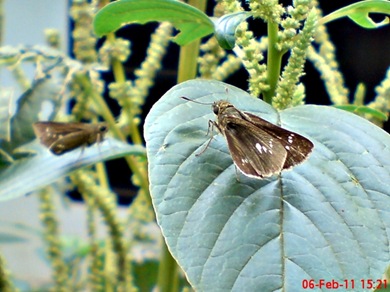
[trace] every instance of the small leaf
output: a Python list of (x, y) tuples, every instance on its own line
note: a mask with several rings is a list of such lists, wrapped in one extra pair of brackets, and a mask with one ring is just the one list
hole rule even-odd
[(238, 12), (230, 14), (225, 15), (215, 21), (215, 36), (220, 46), (225, 49), (230, 50), (234, 49), (235, 43), (235, 32), (238, 25), (252, 15), (248, 12), (241, 11), (243, 12)]
[(376, 23), (369, 17), (369, 13), (378, 13), (390, 15), (390, 2), (386, 0), (368, 0), (355, 3), (335, 11), (322, 18), (319, 22), (320, 24), (324, 24), (337, 19), (347, 16), (351, 19), (357, 24), (365, 28), (370, 29), (378, 28), (385, 25), (389, 24), (389, 19), (387, 16), (382, 22)]
[(10, 128), (11, 110), (10, 105), (13, 98), (13, 90), (10, 88), (0, 87), (0, 126), (1, 124), (0, 131), (0, 140), (10, 141), (10, 135)]
[(27, 239), (21, 236), (11, 233), (2, 231), (1, 233), (0, 231), (0, 245), (1, 243), (3, 247), (4, 246), (7, 244), (15, 244), (28, 241), (27, 240)]
[(101, 9), (96, 15), (94, 21), (94, 28), (95, 32), (99, 37), (115, 31), (125, 24), (134, 23), (144, 24), (150, 22), (157, 22), (168, 21), (172, 23), (177, 29), (181, 31), (173, 40), (180, 45), (185, 45), (195, 40), (213, 33), (214, 29), (213, 23), (207, 15), (192, 6), (179, 1), (169, 0), (149, 0), (145, 1), (133, 0), (122, 0), (110, 3)]
[(368, 114), (377, 119), (380, 121), (387, 121), (388, 119), (387, 115), (382, 112), (375, 109), (371, 108), (367, 106), (353, 105), (337, 105), (333, 107), (340, 109), (355, 113), (360, 115), (364, 115)]
[(60, 92), (62, 88), (58, 83), (58, 81), (54, 78), (49, 78), (46, 73), (45, 76), (34, 81), (30, 89), (26, 90), (17, 100), (16, 105), (16, 111), (13, 116), (9, 119), (9, 122), (1, 123), (0, 127), (8, 128), (1, 130), (9, 132), (9, 139), (0, 141), (0, 148), (4, 153), (9, 155), (16, 148), (35, 139), (35, 136), (31, 125), (36, 122), (39, 114), (45, 106), (51, 109), (49, 114), (45, 116), (48, 118), (53, 117), (56, 112), (57, 112), (60, 105)]
[[(263, 101), (254, 98), (242, 90), (221, 82), (200, 80), (192, 80), (177, 85), (160, 98), (149, 113), (144, 126), (149, 166), (150, 189), (157, 219), (170, 251), (184, 271), (193, 288), (197, 291), (302, 291), (302, 281), (309, 279), (329, 279), (342, 282), (346, 279), (379, 279), (390, 262), (389, 242), (390, 216), (390, 137), (386, 132), (359, 116), (330, 107), (310, 105), (295, 107), (279, 112)], [(314, 143), (314, 150), (306, 161), (290, 170), (264, 180), (251, 179), (237, 172), (223, 136), (216, 134), (208, 147), (200, 156), (196, 156), (208, 142), (208, 120), (216, 120), (210, 107), (182, 100), (181, 96), (204, 102), (226, 99), (241, 110), (251, 112), (271, 122), (280, 124), (285, 128), (303, 135)]]
[(16, 160), (13, 164), (0, 170), (0, 201), (16, 198), (43, 187), (79, 168), (106, 160), (113, 159), (127, 155), (131, 155), (144, 156), (145, 152), (143, 147), (139, 146), (130, 145), (111, 138), (107, 138), (100, 144), (82, 149), (78, 149), (59, 156), (53, 155), (48, 149), (41, 145), (36, 141), (28, 146), (37, 150), (37, 155)]

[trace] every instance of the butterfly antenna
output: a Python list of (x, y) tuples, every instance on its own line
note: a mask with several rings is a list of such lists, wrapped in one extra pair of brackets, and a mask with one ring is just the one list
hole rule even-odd
[(193, 100), (184, 96), (181, 96), (182, 99), (196, 103), (204, 105), (211, 105), (214, 103), (205, 103)]

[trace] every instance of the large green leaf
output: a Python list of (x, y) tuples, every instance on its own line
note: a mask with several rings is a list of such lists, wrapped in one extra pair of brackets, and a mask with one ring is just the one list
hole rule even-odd
[[(302, 291), (302, 281), (314, 279), (317, 283), (320, 279), (340, 281), (347, 279), (376, 279), (381, 277), (390, 261), (389, 243), (390, 236), (390, 137), (384, 131), (356, 115), (330, 107), (318, 106), (301, 106), (278, 112), (267, 104), (250, 96), (244, 91), (217, 81), (192, 80), (174, 87), (155, 104), (146, 119), (145, 133), (149, 163), (150, 187), (158, 222), (171, 252), (185, 272), (192, 285), (199, 291), (273, 291), (277, 290)], [(271, 122), (278, 122), (284, 127), (308, 137), (315, 145), (314, 151), (304, 163), (269, 179), (259, 180), (248, 178), (236, 171), (223, 137), (217, 134), (203, 154), (195, 157), (207, 143), (208, 119), (215, 119), (209, 107), (182, 100), (181, 95), (204, 103), (226, 98), (239, 109), (252, 112)]]
[(213, 33), (214, 29), (213, 23), (206, 14), (190, 5), (176, 0), (150, 0), (146, 1), (132, 0), (122, 0), (110, 3), (100, 10), (96, 15), (94, 21), (94, 28), (95, 32), (99, 37), (115, 31), (125, 24), (134, 23), (144, 24), (150, 22), (156, 22), (169, 21), (176, 28), (181, 31), (173, 40), (180, 45), (185, 45), (197, 39)]
[(84, 149), (80, 148), (59, 156), (53, 154), (36, 140), (28, 146), (37, 153), (33, 156), (19, 159), (7, 167), (3, 166), (0, 170), (0, 202), (18, 197), (43, 187), (53, 182), (79, 168), (106, 160), (113, 159), (127, 155), (132, 155), (143, 156), (145, 151), (141, 146), (130, 145), (126, 143), (110, 138), (99, 144)]

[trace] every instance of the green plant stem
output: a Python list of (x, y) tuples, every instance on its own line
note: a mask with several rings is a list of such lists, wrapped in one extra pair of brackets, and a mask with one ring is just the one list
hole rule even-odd
[[(103, 97), (98, 94), (97, 93), (94, 97), (95, 102), (99, 105), (103, 117), (107, 121), (114, 136), (122, 141), (127, 142), (126, 138), (123, 134), (115, 125), (115, 119), (103, 98)], [(136, 158), (130, 156), (126, 156), (125, 159), (131, 170), (134, 174), (138, 178), (140, 183), (140, 187), (149, 195), (149, 184), (147, 174), (144, 170), (146, 168), (144, 164), (140, 163)], [(126, 82), (126, 78), (122, 63), (117, 60), (112, 60), (112, 66), (115, 79), (118, 82)], [(136, 144), (142, 144), (138, 127), (132, 123), (131, 128), (132, 141)], [(115, 36), (114, 34), (110, 34), (106, 37), (112, 40)], [(131, 107), (130, 105), (127, 106)]]
[[(86, 91), (90, 91), (91, 97), (92, 99), (100, 110), (100, 112), (104, 119), (108, 124), (111, 131), (114, 135), (115, 138), (119, 139), (124, 142), (127, 142), (126, 138), (120, 130), (116, 126), (115, 118), (114, 117), (103, 97), (93, 89), (91, 84), (86, 76), (84, 75), (78, 77), (78, 81), (82, 84)], [(149, 195), (149, 184), (146, 173), (142, 171), (145, 168), (139, 164), (136, 158), (128, 156), (124, 158), (132, 171), (139, 179), (141, 188), (145, 190)], [(116, 77), (120, 80), (124, 80), (124, 72), (118, 69)]]
[(179, 279), (177, 273), (178, 267), (176, 262), (173, 258), (168, 249), (165, 243), (161, 250), (162, 256), (160, 262), (158, 278), (158, 283), (159, 291), (164, 292), (173, 292), (178, 290)]
[[(111, 63), (116, 82), (121, 83), (122, 83), (126, 82), (126, 78), (125, 73), (123, 66), (123, 64), (118, 60), (114, 58)], [(142, 145), (142, 141), (141, 136), (139, 130), (137, 126), (134, 122), (131, 122), (130, 127), (130, 131), (131, 139), (133, 143), (138, 145)], [(126, 99), (122, 102), (124, 102), (124, 108), (131, 108), (131, 104), (130, 99)], [(129, 120), (133, 121), (134, 117), (130, 117)], [(112, 39), (112, 37), (108, 37), (108, 39)], [(113, 34), (108, 35), (113, 37)]]
[(197, 62), (196, 58), (193, 58), (193, 56), (198, 56), (199, 52), (200, 45), (200, 41), (196, 40), (188, 45), (181, 47), (180, 52), (179, 61), (179, 65), (177, 83), (179, 83), (192, 79), (196, 76), (197, 66)]
[[(123, 65), (120, 61), (115, 58), (113, 58), (111, 62), (114, 77), (115, 77), (116, 82), (120, 83), (124, 83), (126, 82), (126, 78), (125, 71)], [(141, 136), (139, 130), (137, 126), (133, 121), (130, 126), (131, 130), (130, 133), (132, 141), (135, 144), (142, 145), (142, 141)], [(131, 108), (131, 104), (130, 99), (126, 99), (122, 102), (124, 102), (124, 108)], [(107, 35), (107, 40), (113, 42), (114, 42), (115, 38), (115, 34), (111, 33)], [(130, 120), (132, 120), (131, 117)]]
[(272, 98), (274, 97), (278, 81), (280, 76), (281, 64), (283, 54), (279, 51), (276, 48), (278, 29), (278, 24), (270, 22), (268, 24), (268, 43), (267, 66), (267, 70), (268, 75), (267, 77), (270, 88), (269, 90), (264, 92), (264, 101), (270, 104), (272, 103)]
[(100, 185), (103, 187), (108, 189), (109, 188), (109, 184), (107, 176), (107, 171), (104, 163), (100, 162), (96, 164), (96, 170), (98, 174), (99, 180)]
[(79, 74), (75, 77), (75, 81), (83, 87), (84, 94), (83, 98), (91, 98), (97, 107), (99, 108), (100, 112), (104, 119), (109, 125), (110, 129), (114, 134), (115, 136), (123, 141), (125, 140), (125, 136), (115, 127), (115, 119), (106, 103), (104, 99), (94, 88), (89, 78), (84, 74)]
[[(197, 70), (197, 60), (199, 53), (200, 44), (200, 40), (197, 40), (185, 46), (182, 46), (180, 50), (179, 63), (177, 83), (179, 83), (195, 78)], [(202, 11), (205, 11), (207, 3), (207, 0), (191, 0), (187, 3), (197, 8)]]

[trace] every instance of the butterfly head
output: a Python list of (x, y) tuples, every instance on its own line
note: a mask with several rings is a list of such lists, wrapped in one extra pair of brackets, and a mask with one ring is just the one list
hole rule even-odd
[(106, 123), (101, 123), (98, 127), (98, 132), (102, 134), (106, 133), (108, 131), (108, 127)]
[(215, 115), (217, 115), (221, 114), (228, 108), (235, 107), (232, 104), (225, 100), (221, 100), (214, 102), (212, 105), (212, 109)]

